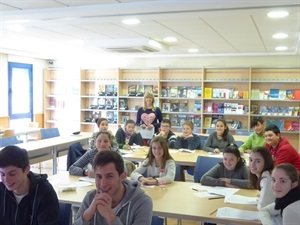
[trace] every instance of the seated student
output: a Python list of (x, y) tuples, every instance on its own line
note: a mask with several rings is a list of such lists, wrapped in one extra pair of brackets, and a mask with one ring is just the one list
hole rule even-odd
[[(71, 165), (69, 169), (69, 173), (72, 175), (83, 176), (94, 177), (94, 170), (92, 169), (87, 169), (87, 165), (92, 164), (94, 158), (97, 153), (102, 151), (111, 150), (115, 151), (117, 150), (111, 149), (112, 141), (111, 137), (112, 138), (110, 133), (106, 131), (99, 131), (95, 137), (95, 147), (97, 148), (90, 149), (80, 158), (72, 165)], [(121, 154), (118, 149), (117, 153)]]
[(265, 130), (265, 126), (264, 121), (262, 117), (253, 117), (251, 121), (251, 128), (255, 129), (254, 130), (254, 133), (249, 136), (246, 140), (239, 148), (240, 151), (246, 153), (250, 153), (253, 148), (260, 146), (264, 146), (265, 144), (265, 136), (264, 138)]
[(299, 174), (296, 168), (292, 165), (288, 163), (282, 163), (275, 167), (272, 173), (272, 182), (271, 184), (272, 190), (276, 198), (275, 202), (263, 208), (259, 211), (259, 215), (262, 225), (272, 225), (276, 223), (272, 220), (275, 219), (277, 223), (276, 224), (291, 225), (298, 225), (300, 220), (300, 185), (299, 187), (300, 181)]
[(95, 140), (98, 133), (100, 131), (105, 131), (109, 132), (111, 136), (112, 144), (111, 148), (117, 150), (119, 149), (119, 145), (115, 137), (112, 132), (108, 129), (108, 125), (109, 125), (107, 118), (97, 118), (95, 121), (99, 130), (99, 131), (95, 132), (93, 133), (91, 138), (89, 140), (89, 148), (96, 150)]
[(179, 137), (178, 135), (174, 144), (174, 148), (178, 149), (183, 148), (192, 150), (201, 148), (200, 147), (200, 142), (201, 144), (200, 138), (197, 134), (193, 134), (194, 125), (193, 122), (189, 121), (184, 121), (182, 125), (182, 133)]
[(262, 146), (261, 147), (257, 147), (252, 150), (250, 154), (249, 160), (250, 178), (250, 187), (252, 188), (260, 191), (260, 194), (257, 206), (258, 210), (259, 209), (274, 202), (275, 198), (274, 194), (270, 191), (271, 187), (271, 173), (274, 167), (274, 165), (272, 157), (269, 151), (266, 147)]
[(126, 172), (124, 170), (124, 163), (122, 158), (118, 153), (111, 151), (104, 151), (97, 153), (93, 162), (95, 174), (95, 181), (96, 189), (88, 192), (80, 206), (79, 210), (75, 216), (74, 225), (93, 224), (129, 224), (134, 225), (151, 224), (152, 216), (152, 201), (139, 186), (139, 182), (127, 180)]
[(171, 126), (171, 121), (168, 119), (163, 119), (161, 123), (160, 130), (160, 131), (153, 135), (156, 136), (161, 136), (165, 138), (168, 144), (169, 148), (174, 148), (174, 144), (176, 140), (176, 135), (170, 130)]
[[(139, 167), (131, 173), (131, 179), (138, 181), (145, 185), (154, 185), (158, 184), (163, 178), (165, 183), (170, 183), (174, 181), (176, 170), (176, 166), (175, 162), (169, 152), (168, 145), (164, 137), (158, 136), (151, 140), (148, 154), (146, 158), (142, 163), (140, 167)], [(159, 179), (159, 174), (162, 169), (165, 170), (165, 177)]]
[(216, 131), (212, 132), (208, 137), (203, 148), (203, 150), (207, 151), (208, 152), (218, 153), (223, 152), (225, 147), (229, 144), (231, 143), (235, 143), (235, 141), (233, 137), (229, 132), (229, 127), (228, 127), (226, 122), (223, 118), (219, 118), (216, 122), (215, 127), (216, 127)]
[(237, 188), (249, 188), (249, 170), (245, 163), (245, 160), (241, 157), (240, 152), (237, 145), (232, 143), (227, 145), (224, 150), (223, 155), (223, 162), (219, 163), (212, 168), (202, 177), (200, 182), (202, 185), (217, 186), (221, 186)]
[(135, 121), (131, 119), (127, 120), (124, 126), (120, 127), (117, 131), (115, 136), (118, 143), (120, 149), (130, 149), (130, 146), (134, 144), (137, 145), (143, 146), (143, 139), (140, 133), (137, 133), (133, 130), (135, 130)]
[(295, 166), (298, 171), (300, 172), (300, 156), (298, 152), (296, 150), (289, 142), (287, 138), (281, 136), (279, 128), (276, 125), (272, 124), (265, 128), (265, 133), (266, 147), (268, 148), (272, 155), (274, 162), (275, 166), (276, 165), (283, 163), (289, 163)]
[(7, 146), (0, 151), (0, 174), (2, 182), (0, 182), (0, 223), (6, 225), (16, 224), (21, 225), (40, 225), (44, 224), (55, 225), (59, 225), (59, 202), (55, 191), (50, 183), (48, 182), (46, 174), (36, 174), (30, 171), (29, 161), (27, 151), (16, 146)]

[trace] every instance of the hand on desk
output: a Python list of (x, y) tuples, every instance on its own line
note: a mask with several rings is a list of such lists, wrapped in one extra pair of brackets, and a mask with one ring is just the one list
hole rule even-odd
[(157, 180), (151, 177), (146, 177), (148, 178), (142, 177), (140, 177), (139, 180), (142, 184), (143, 185), (157, 185)]
[(94, 170), (86, 170), (86, 171), (85, 175), (89, 177), (90, 178), (95, 178), (95, 175)]

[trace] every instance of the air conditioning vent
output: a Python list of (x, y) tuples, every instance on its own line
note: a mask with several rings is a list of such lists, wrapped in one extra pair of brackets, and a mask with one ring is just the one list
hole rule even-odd
[(119, 47), (105, 48), (106, 51), (121, 53), (147, 53), (158, 52), (158, 50), (147, 46), (139, 46), (137, 47)]

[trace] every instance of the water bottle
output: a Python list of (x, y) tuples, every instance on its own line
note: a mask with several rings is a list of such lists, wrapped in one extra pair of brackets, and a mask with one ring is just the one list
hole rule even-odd
[(159, 179), (160, 177), (159, 182), (160, 189), (165, 189), (166, 184), (165, 181), (165, 174), (166, 176), (165, 171), (166, 170), (162, 169), (161, 170), (159, 174)]

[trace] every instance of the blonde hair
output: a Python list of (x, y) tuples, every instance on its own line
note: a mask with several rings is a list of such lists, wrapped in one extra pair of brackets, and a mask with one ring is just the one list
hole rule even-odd
[(147, 109), (146, 100), (145, 102), (146, 98), (151, 98), (152, 100), (152, 109), (154, 112), (155, 108), (154, 104), (155, 100), (153, 92), (149, 91), (147, 92), (145, 92), (144, 97), (143, 101), (144, 99), (144, 104), (143, 109), (146, 110)]

